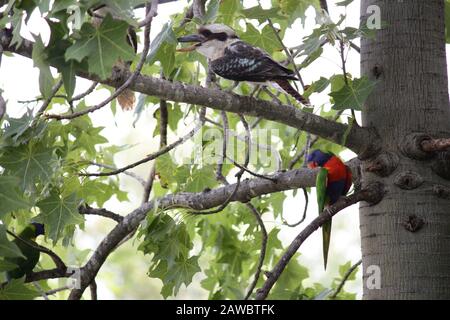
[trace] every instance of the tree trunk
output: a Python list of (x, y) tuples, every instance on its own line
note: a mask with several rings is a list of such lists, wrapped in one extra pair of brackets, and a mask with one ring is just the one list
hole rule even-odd
[[(383, 154), (377, 159), (369, 159), (363, 163), (363, 184), (379, 181), (385, 184), (386, 195), (380, 203), (374, 206), (360, 205), (360, 225), (364, 276), (363, 281), (363, 299), (450, 299), (450, 201), (432, 190), (436, 184), (449, 186), (450, 182), (437, 175), (432, 169), (435, 159), (419, 152), (407, 152), (417, 146), (410, 134), (422, 133), (437, 137), (450, 137), (450, 111), (448, 95), (444, 27), (444, 0), (361, 0), (361, 21), (365, 24), (371, 12), (367, 13), (367, 8), (372, 5), (380, 7), (382, 30), (377, 30), (375, 39), (361, 39), (361, 74), (379, 82), (375, 90), (370, 96), (362, 113), (363, 126), (374, 127), (381, 137)], [(380, 271), (380, 289), (374, 288), (376, 273), (372, 266), (378, 266)], [(384, 170), (371, 170), (374, 163), (382, 166)]]

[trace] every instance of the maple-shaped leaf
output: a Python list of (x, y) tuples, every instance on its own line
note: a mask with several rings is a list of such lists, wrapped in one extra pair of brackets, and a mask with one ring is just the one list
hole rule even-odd
[(32, 207), (29, 200), (24, 197), (23, 192), (20, 192), (19, 189), (20, 182), (18, 178), (14, 177), (6, 176), (2, 175), (0, 178), (0, 219), (6, 214), (13, 211), (20, 209), (24, 209)]
[(35, 218), (35, 220), (45, 224), (46, 228), (46, 235), (55, 242), (63, 235), (64, 228), (67, 226), (74, 225), (81, 223), (84, 221), (83, 217), (78, 213), (78, 207), (80, 204), (80, 199), (77, 198), (75, 193), (65, 197), (60, 195), (57, 189), (52, 189), (49, 196), (36, 204), (42, 212)]
[(18, 177), (20, 180), (20, 187), (24, 190), (32, 190), (35, 183), (38, 181), (45, 183), (49, 181), (52, 175), (54, 168), (54, 149), (48, 148), (41, 143), (36, 143), (30, 142), (30, 143), (18, 146), (19, 147), (10, 147), (4, 148), (4, 152), (0, 160), (0, 165), (5, 168), (5, 172), (10, 175)]
[(24, 284), (24, 278), (21, 279), (13, 279), (9, 282), (2, 288), (0, 290), (0, 300), (31, 300), (41, 295), (37, 290), (33, 289), (30, 284)]
[(0, 225), (0, 256), (3, 257), (24, 257), (17, 245), (10, 241), (8, 239), (6, 235), (6, 229), (4, 225)]
[(11, 262), (3, 260), (0, 260), (0, 272), (10, 271), (18, 267), (17, 266), (17, 265)]
[(89, 72), (96, 74), (102, 79), (106, 79), (111, 75), (112, 69), (116, 62), (120, 60), (125, 61), (129, 61), (134, 59), (135, 55), (133, 48), (126, 42), (127, 32), (129, 25), (123, 21), (114, 19), (108, 14), (104, 19), (101, 25), (97, 28), (87, 23), (83, 24), (80, 33), (81, 38), (77, 40), (74, 44), (67, 49), (65, 55), (66, 61), (75, 60), (80, 62), (87, 57)]
[(352, 109), (357, 110), (362, 110), (363, 105), (366, 100), (374, 88), (377, 82), (369, 80), (366, 76), (358, 79), (355, 79), (342, 87), (339, 91), (331, 92), (329, 95), (334, 98), (334, 102), (333, 109), (338, 110)]
[(270, 54), (274, 52), (273, 51), (281, 49), (281, 45), (278, 40), (275, 34), (273, 29), (268, 25), (267, 25), (259, 32), (252, 24), (248, 23), (246, 25), (246, 32), (240, 37), (245, 41), (253, 45), (263, 49)]

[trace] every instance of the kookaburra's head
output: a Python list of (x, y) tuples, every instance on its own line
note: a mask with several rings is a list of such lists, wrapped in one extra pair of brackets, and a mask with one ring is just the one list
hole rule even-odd
[(197, 34), (189, 35), (178, 38), (178, 42), (196, 42), (193, 45), (185, 48), (178, 49), (178, 51), (185, 52), (195, 50), (205, 56), (209, 59), (214, 60), (223, 56), (225, 48), (232, 43), (238, 41), (238, 37), (233, 29), (223, 24), (212, 24), (199, 27)]

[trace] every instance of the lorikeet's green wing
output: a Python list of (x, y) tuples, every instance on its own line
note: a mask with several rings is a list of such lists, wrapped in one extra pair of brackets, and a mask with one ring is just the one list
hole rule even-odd
[(31, 272), (39, 261), (40, 251), (33, 247), (33, 245), (37, 246), (38, 245), (34, 242), (35, 238), (35, 230), (33, 225), (28, 225), (18, 236), (22, 239), (26, 241), (26, 242), (19, 239), (14, 239), (13, 242), (18, 246), (25, 258), (20, 257), (10, 258), (4, 259), (17, 265), (17, 268), (7, 272), (7, 276), (8, 280), (13, 279), (18, 279)]
[[(328, 202), (326, 191), (327, 191), (327, 180), (328, 172), (326, 168), (321, 168), (317, 176), (316, 181), (316, 192), (318, 207), (319, 215), (324, 211), (325, 206)], [(330, 220), (323, 225), (322, 224), (323, 247), (324, 268), (326, 269), (328, 252), (329, 248), (331, 233), (331, 220)]]

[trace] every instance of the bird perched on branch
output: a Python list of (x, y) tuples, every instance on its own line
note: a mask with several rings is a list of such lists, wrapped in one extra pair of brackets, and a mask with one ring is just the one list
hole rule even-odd
[[(103, 20), (106, 15), (111, 14), (114, 19), (121, 19), (115, 15), (113, 10), (106, 5), (100, 5), (95, 8), (92, 11), (93, 14), (92, 23), (95, 27), (99, 27)], [(135, 103), (135, 96), (133, 90), (126, 89), (116, 98), (119, 104), (123, 110), (133, 110)], [(137, 52), (137, 37), (136, 32), (134, 28), (130, 26), (127, 33), (127, 42), (133, 49), (136, 54)], [(119, 60), (114, 66), (122, 70), (129, 70), (131, 66), (132, 61), (123, 61)]]
[(178, 51), (183, 52), (195, 50), (210, 60), (209, 65), (213, 72), (226, 79), (237, 81), (247, 81), (257, 83), (265, 83), (276, 84), (302, 104), (309, 104), (308, 100), (301, 95), (291, 86), (288, 80), (298, 80), (293, 71), (283, 66), (271, 58), (264, 50), (253, 46), (239, 39), (234, 30), (227, 26), (222, 24), (213, 24), (200, 27), (197, 34), (188, 35), (178, 38), (178, 42), (191, 42), (196, 43), (188, 47), (178, 49)]
[(21, 232), (19, 233), (18, 237), (12, 241), (20, 250), (24, 257), (4, 258), (6, 260), (18, 266), (17, 268), (7, 272), (7, 277), (8, 281), (12, 279), (17, 279), (22, 277), (32, 272), (39, 260), (40, 252), (37, 248), (37, 244), (34, 240), (40, 235), (44, 235), (45, 232), (44, 225), (39, 223), (31, 223)]
[[(316, 191), (319, 214), (323, 212), (325, 208), (334, 204), (341, 196), (345, 196), (349, 190), (352, 184), (352, 176), (351, 171), (338, 157), (331, 153), (327, 153), (320, 150), (315, 150), (309, 154), (307, 160), (309, 169), (321, 167), (316, 179)], [(332, 222), (330, 220), (322, 225), (323, 247), (324, 268), (326, 269), (328, 252), (330, 243)]]

